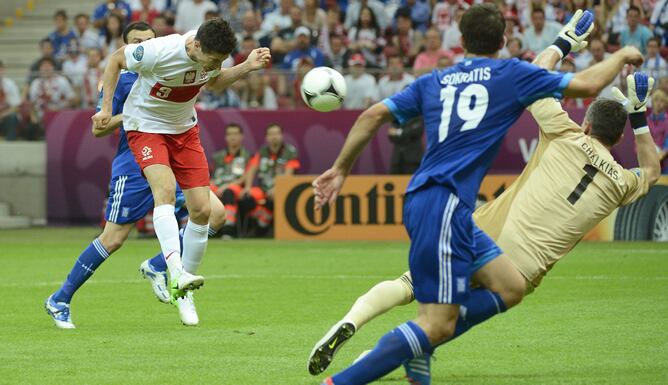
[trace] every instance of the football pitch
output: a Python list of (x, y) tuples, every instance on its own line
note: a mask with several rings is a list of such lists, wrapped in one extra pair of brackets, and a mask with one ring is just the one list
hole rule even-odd
[[(141, 261), (157, 252), (157, 240), (131, 240), (107, 261), (73, 298), (72, 313), (77, 330), (57, 330), (43, 308), (44, 299), (58, 287), (77, 257), (98, 232), (96, 228), (48, 228), (42, 229), (0, 231), (0, 263), (3, 273), (0, 285), (3, 295), (0, 331), (0, 384), (147, 384), (318, 385), (324, 377), (311, 377), (306, 370), (306, 360), (314, 343), (344, 314), (356, 298), (380, 280), (397, 278), (407, 267), (407, 242), (284, 242), (265, 240), (211, 241), (201, 271), (208, 281), (195, 296), (201, 325), (190, 329), (181, 325), (175, 307), (159, 303), (137, 270)], [(668, 244), (634, 243), (585, 243), (556, 266), (539, 289), (515, 309), (475, 328), (454, 342), (438, 350), (433, 365), (433, 384), (625, 384), (668, 384)], [(414, 304), (398, 308), (365, 326), (340, 352), (326, 375), (343, 369), (387, 331), (416, 314)], [(402, 371), (396, 371), (381, 380), (381, 384), (406, 384)]]

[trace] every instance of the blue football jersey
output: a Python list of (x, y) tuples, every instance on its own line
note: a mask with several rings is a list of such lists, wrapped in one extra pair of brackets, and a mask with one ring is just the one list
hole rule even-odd
[[(121, 175), (141, 175), (141, 171), (135, 160), (134, 156), (129, 148), (126, 131), (122, 127), (119, 131), (120, 137), (116, 155), (112, 163), (112, 178)], [(123, 106), (134, 84), (138, 77), (138, 74), (124, 70), (120, 75), (113, 99), (112, 110), (112, 116), (123, 113)], [(100, 110), (103, 96), (103, 89), (100, 93), (96, 112)]]
[(422, 76), (402, 91), (383, 101), (400, 124), (418, 115), (423, 116), (427, 141), (427, 149), (419, 167), (410, 182), (406, 192), (412, 192), (425, 185), (436, 184), (445, 186), (455, 193), (462, 202), (473, 208), (481, 182), (496, 155), (504, 137), (510, 127), (519, 117), (525, 108), (536, 100), (547, 97), (561, 98), (563, 90), (568, 84), (573, 75), (551, 72), (517, 59), (506, 60), (483, 58), (471, 58), (447, 69)]

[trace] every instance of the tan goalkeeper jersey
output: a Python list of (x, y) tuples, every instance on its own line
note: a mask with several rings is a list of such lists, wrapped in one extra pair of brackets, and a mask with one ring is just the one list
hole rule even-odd
[(578, 125), (570, 119), (556, 99), (541, 99), (528, 108), (540, 127), (539, 143), (535, 152), (520, 176), (501, 196), (476, 210), (473, 216), (479, 227), (494, 239), (523, 275), (536, 287), (552, 265), (569, 252), (587, 232), (618, 207), (631, 203), (647, 193), (649, 186), (645, 174), (638, 169), (626, 170), (614, 160), (609, 151), (597, 140), (583, 133)]

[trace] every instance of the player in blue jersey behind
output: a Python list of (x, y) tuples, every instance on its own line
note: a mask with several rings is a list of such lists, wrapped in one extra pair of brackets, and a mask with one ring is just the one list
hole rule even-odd
[[(579, 97), (595, 96), (618, 74), (623, 64), (642, 64), (642, 54), (633, 48), (585, 74), (568, 74), (554, 73), (522, 61), (497, 59), (498, 52), (504, 45), (504, 16), (494, 4), (472, 6), (464, 15), (459, 25), (466, 56), (462, 62), (450, 68), (422, 76), (401, 92), (367, 109), (356, 121), (334, 166), (313, 182), (317, 208), (334, 202), (356, 158), (382, 125), (395, 120), (401, 123), (417, 116), (423, 116), (427, 138), (427, 150), (407, 189), (404, 207), (404, 223), (411, 240), (409, 264), (419, 308), (417, 319), (403, 324), (384, 336), (370, 353), (345, 370), (325, 380), (326, 385), (350, 385), (365, 384), (380, 378), (410, 359), (431, 354), (436, 347), (519, 302), (526, 290), (523, 277), (490, 238), (474, 225), (472, 216), (478, 189), (507, 131), (528, 105), (541, 98), (566, 96)], [(593, 14), (578, 12), (561, 32), (546, 54), (562, 56), (586, 46), (584, 40), (592, 28)], [(335, 335), (327, 345), (333, 349), (347, 335), (344, 330), (340, 335)], [(479, 287), (471, 288), (472, 275)]]
[[(103, 232), (82, 252), (60, 289), (50, 296), (45, 303), (46, 310), (58, 328), (70, 329), (75, 328), (70, 312), (70, 304), (74, 294), (109, 256), (123, 245), (135, 223), (153, 209), (154, 203), (149, 184), (143, 176), (128, 145), (126, 131), (121, 128), (118, 133), (120, 137), (117, 151), (112, 164), (112, 175), (109, 187), (109, 197), (105, 216), (106, 222)], [(123, 106), (138, 76), (135, 72), (123, 72), (120, 76), (113, 100), (112, 120), (105, 126), (94, 126), (92, 130), (96, 138), (109, 135), (121, 127), (123, 118)], [(150, 281), (155, 294), (161, 302), (169, 303), (171, 299), (166, 272), (167, 268), (162, 252), (153, 258), (142, 263), (140, 267), (141, 274)], [(130, 24), (124, 31), (123, 38), (125, 43), (137, 44), (155, 37), (155, 32), (147, 23), (138, 22)], [(175, 299), (181, 320), (186, 325), (197, 325), (199, 322), (191, 292), (186, 297)], [(225, 208), (212, 192), (209, 235), (213, 235), (225, 223)], [(201, 262), (201, 255), (186, 259), (184, 254), (184, 268), (195, 271)], [(182, 207), (185, 200), (183, 193), (177, 186), (176, 204)]]

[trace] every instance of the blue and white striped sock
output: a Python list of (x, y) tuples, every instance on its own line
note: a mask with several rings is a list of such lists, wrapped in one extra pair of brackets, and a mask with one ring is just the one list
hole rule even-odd
[(54, 294), (53, 299), (57, 302), (63, 302), (70, 303), (73, 295), (86, 281), (103, 262), (108, 258), (109, 254), (97, 237), (80, 255), (74, 265), (71, 271), (59, 290)]
[(424, 331), (416, 323), (408, 322), (401, 325), (381, 338), (375, 348), (367, 355), (345, 370), (332, 377), (334, 385), (356, 385), (366, 384), (382, 377), (397, 368), (406, 360), (421, 356), (425, 353), (431, 354), (433, 349)]

